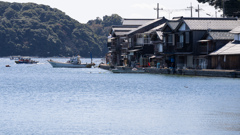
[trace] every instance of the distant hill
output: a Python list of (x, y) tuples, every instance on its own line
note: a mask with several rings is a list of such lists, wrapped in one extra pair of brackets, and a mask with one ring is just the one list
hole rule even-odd
[(32, 3), (16, 3), (0, 2), (0, 56), (19, 55), (39, 56), (43, 57), (56, 56), (69, 56), (80, 55), (83, 57), (90, 57), (90, 53), (91, 51), (94, 57), (100, 57), (104, 56), (107, 51), (106, 45), (108, 32), (111, 25), (121, 24), (121, 17), (117, 15), (108, 16), (104, 16), (102, 21), (100, 18), (94, 20), (90, 20), (87, 24), (82, 24), (68, 16), (63, 12), (55, 8), (50, 7), (45, 5), (40, 5)]

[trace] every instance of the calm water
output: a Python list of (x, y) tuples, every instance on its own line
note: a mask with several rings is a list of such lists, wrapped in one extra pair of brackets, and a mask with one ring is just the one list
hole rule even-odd
[[(47, 63), (46, 59), (33, 59), (40, 61), (40, 64), (32, 65), (17, 65), (8, 58), (0, 58), (0, 134), (7, 135), (33, 135), (43, 135), (107, 135), (240, 135), (240, 79), (226, 78), (216, 78), (163, 75), (143, 74), (113, 74), (108, 71), (96, 68), (86, 69), (75, 69), (53, 68)], [(102, 59), (95, 59), (94, 63), (100, 63)], [(90, 59), (82, 59), (83, 62), (90, 62)], [(54, 59), (61, 61), (67, 61), (67, 59)], [(10, 68), (4, 67), (11, 64)]]

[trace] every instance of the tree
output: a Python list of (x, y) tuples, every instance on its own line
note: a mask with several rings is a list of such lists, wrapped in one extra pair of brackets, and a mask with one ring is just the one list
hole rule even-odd
[(214, 6), (216, 9), (219, 8), (223, 10), (225, 16), (232, 17), (240, 17), (240, 0), (196, 0), (200, 3), (209, 3), (209, 5)]

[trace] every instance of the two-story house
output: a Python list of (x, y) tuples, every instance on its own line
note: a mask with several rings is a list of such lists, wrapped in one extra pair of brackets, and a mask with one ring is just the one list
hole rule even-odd
[(134, 30), (130, 31), (127, 35), (129, 45), (128, 52), (129, 52), (128, 57), (128, 65), (131, 66), (136, 63), (140, 65), (138, 66), (144, 67), (149, 66), (149, 58), (154, 55), (154, 47), (155, 47), (152, 41), (153, 34), (154, 33), (148, 32), (154, 28), (158, 27), (165, 23), (168, 20), (163, 17), (163, 18), (156, 19), (145, 24), (141, 26)]
[(155, 19), (123, 19), (123, 21), (122, 25), (112, 26), (111, 31), (110, 29), (110, 34), (108, 37), (108, 41), (107, 45), (109, 50), (108, 55), (110, 65), (115, 66), (119, 66), (124, 64), (124, 60), (128, 52), (128, 42), (129, 42), (126, 38), (126, 34), (131, 31), (136, 29), (146, 23)]
[[(209, 40), (210, 37), (214, 39), (214, 36), (218, 35), (218, 39), (222, 35), (226, 36), (230, 36), (223, 32), (229, 31), (240, 24), (237, 18), (191, 18), (179, 17), (177, 18), (173, 18), (174, 21), (170, 21), (166, 23), (166, 25), (163, 30), (164, 42), (165, 47), (163, 51), (166, 58), (166, 62), (169, 67), (169, 63), (174, 66), (178, 68), (209, 68), (209, 61), (210, 61), (208, 56), (209, 52), (213, 51), (213, 49), (217, 49), (226, 43), (230, 39), (218, 40)], [(205, 44), (205, 49), (203, 49), (203, 38), (207, 33), (209, 35), (207, 37), (209, 41), (213, 41), (214, 45), (212, 45), (212, 49), (206, 50), (207, 46)]]

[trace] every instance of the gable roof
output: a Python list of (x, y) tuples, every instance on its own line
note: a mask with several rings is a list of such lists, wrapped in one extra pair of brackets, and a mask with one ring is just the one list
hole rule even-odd
[(153, 28), (146, 32), (144, 33), (150, 33), (158, 31), (162, 29), (165, 24), (164, 22), (163, 24), (162, 24), (158, 26)]
[(230, 33), (236, 34), (240, 34), (240, 26), (237, 27), (230, 31)]
[(155, 20), (153, 19), (134, 19), (124, 18), (123, 21), (122, 25), (139, 25), (140, 26), (146, 23)]
[(216, 30), (229, 30), (229, 31), (236, 27), (240, 25), (240, 21), (236, 18), (182, 18), (183, 23), (186, 23), (190, 30), (209, 30), (207, 29)]
[(160, 25), (161, 25), (167, 21), (167, 18), (166, 20), (163, 16), (163, 18), (153, 20), (153, 21), (148, 22), (134, 30), (133, 30), (126, 34), (129, 35), (133, 35), (137, 33), (143, 33), (148, 31)]
[(165, 24), (162, 29), (164, 32), (164, 28), (165, 29), (168, 27), (173, 31), (176, 29), (180, 22), (180, 20), (179, 19), (175, 19), (173, 20), (168, 20)]
[(115, 34), (117, 36), (123, 36), (127, 34), (127, 33), (136, 29), (142, 25), (150, 21), (155, 20), (153, 19), (128, 19), (124, 18), (123, 21), (122, 25), (113, 25), (111, 30), (110, 33)]
[(236, 41), (232, 42), (230, 42), (218, 50), (210, 54), (211, 55), (239, 55), (240, 53), (240, 42)]
[(111, 31), (111, 33), (113, 33), (117, 36), (122, 36), (129, 32), (130, 31), (135, 29), (139, 27), (138, 25), (113, 25)]

